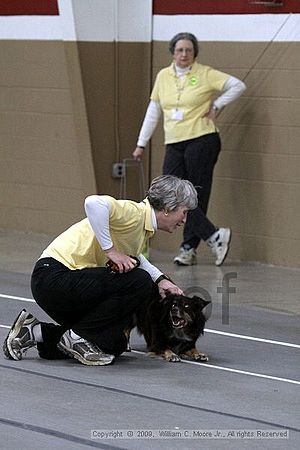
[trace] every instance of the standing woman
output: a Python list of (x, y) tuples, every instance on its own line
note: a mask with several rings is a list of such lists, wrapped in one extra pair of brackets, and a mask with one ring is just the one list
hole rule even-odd
[[(202, 238), (207, 243), (215, 257), (215, 263), (218, 267), (224, 262), (228, 251), (232, 231), (228, 228), (217, 228), (206, 216), (212, 184), (213, 172), (221, 147), (219, 132), (215, 124), (218, 113), (222, 108), (239, 97), (246, 88), (243, 82), (232, 76), (196, 62), (199, 49), (197, 39), (193, 34), (183, 32), (173, 37), (169, 45), (169, 49), (174, 58), (171, 65), (163, 69), (158, 73), (152, 92), (150, 101), (138, 139), (137, 146), (133, 153), (133, 157), (137, 160), (141, 160), (145, 147), (153, 134), (162, 112), (163, 113), (166, 150), (163, 166), (163, 174), (170, 174), (191, 181), (198, 193), (198, 207), (189, 213), (184, 229), (183, 238), (179, 254), (174, 259), (174, 263), (181, 265), (191, 265), (196, 264), (196, 250)], [(220, 92), (220, 96), (213, 101), (216, 92)]]

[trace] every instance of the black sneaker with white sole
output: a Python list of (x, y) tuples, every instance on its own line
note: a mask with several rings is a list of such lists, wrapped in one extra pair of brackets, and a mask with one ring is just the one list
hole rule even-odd
[(76, 359), (81, 363), (87, 365), (93, 366), (100, 365), (106, 365), (110, 364), (114, 361), (115, 357), (114, 355), (107, 354), (101, 351), (97, 345), (93, 344), (86, 340), (80, 337), (80, 338), (75, 339), (71, 337), (70, 330), (67, 330), (62, 336), (57, 346), (64, 353), (69, 356)]
[(9, 332), (4, 342), (3, 347), (3, 351), (5, 356), (10, 359), (15, 360), (21, 360), (25, 352), (30, 348), (35, 346), (36, 344), (32, 330), (34, 326), (40, 323), (34, 316), (23, 309), (19, 314), (16, 319)]

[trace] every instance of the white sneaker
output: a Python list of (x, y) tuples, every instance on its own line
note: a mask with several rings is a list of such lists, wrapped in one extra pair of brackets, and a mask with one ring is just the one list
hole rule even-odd
[(216, 258), (215, 265), (220, 266), (225, 261), (229, 248), (231, 237), (231, 230), (228, 228), (220, 228), (208, 239), (207, 244), (210, 247), (213, 254)]
[(178, 256), (176, 256), (173, 260), (175, 264), (180, 265), (186, 266), (193, 265), (197, 264), (196, 252), (194, 248), (188, 249), (183, 248), (185, 247), (181, 247)]
[(17, 360), (21, 360), (25, 352), (31, 347), (35, 346), (36, 342), (32, 331), (34, 326), (40, 323), (38, 320), (24, 309), (19, 313), (16, 319), (9, 332), (4, 342), (3, 346), (3, 350), (6, 357), (10, 359)]
[(106, 365), (110, 364), (114, 361), (115, 357), (113, 355), (107, 354), (101, 351), (97, 345), (93, 344), (86, 340), (82, 338), (73, 339), (71, 336), (70, 330), (67, 330), (62, 336), (57, 346), (63, 352), (69, 356), (76, 359), (83, 364), (92, 366), (99, 365)]

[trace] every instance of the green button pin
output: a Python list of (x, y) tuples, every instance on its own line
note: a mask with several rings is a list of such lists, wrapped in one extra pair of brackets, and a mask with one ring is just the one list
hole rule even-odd
[(195, 85), (198, 83), (198, 80), (196, 76), (192, 76), (189, 81), (190, 85), (194, 86)]

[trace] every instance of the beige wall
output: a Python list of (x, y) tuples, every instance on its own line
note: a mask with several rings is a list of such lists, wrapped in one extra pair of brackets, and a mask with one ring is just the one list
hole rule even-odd
[[(121, 186), (120, 181), (112, 178), (112, 164), (131, 157), (139, 127), (147, 103), (150, 90), (151, 72), (150, 67), (151, 45), (143, 43), (115, 43), (46, 41), (2, 41), (0, 43), (0, 128), (1, 144), (0, 189), (1, 227), (54, 234), (61, 231), (83, 216), (83, 202), (86, 195), (96, 192), (101, 192), (119, 196)], [(137, 200), (143, 195), (136, 181), (141, 171), (131, 166), (128, 170), (127, 196)], [(145, 183), (148, 183), (148, 163), (145, 157), (144, 167)]]
[[(287, 266), (300, 266), (300, 206), (300, 176), (300, 154), (299, 150), (300, 134), (300, 70), (300, 43), (211, 43), (207, 42), (202, 44), (199, 59), (204, 63), (244, 79), (248, 87), (244, 96), (225, 109), (220, 116), (218, 122), (222, 138), (223, 148), (215, 172), (214, 183), (208, 215), (216, 225), (232, 227), (233, 235), (230, 258), (234, 259), (258, 261)], [(163, 155), (163, 135), (160, 127), (152, 142), (152, 175), (160, 174)], [(170, 63), (165, 42), (157, 42), (154, 47), (153, 68), (155, 74), (159, 68)], [(152, 246), (175, 251), (181, 240), (181, 232), (174, 236), (167, 238), (157, 236), (153, 239)], [(202, 243), (201, 254), (207, 256), (209, 252)]]
[[(131, 156), (149, 97), (151, 82), (158, 70), (170, 62), (166, 42), (153, 42), (153, 53), (151, 43), (125, 42), (117, 44), (101, 42), (25, 41), (2, 41), (0, 43), (0, 114), (1, 156), (0, 179), (0, 202), (1, 212), (0, 227), (56, 234), (83, 216), (83, 198), (91, 192), (102, 192), (119, 195), (120, 182), (111, 178), (112, 163)], [(230, 257), (234, 260), (250, 260), (299, 267), (300, 242), (299, 235), (299, 187), (300, 159), (298, 147), (300, 135), (299, 43), (258, 43), (206, 42), (201, 45), (200, 60), (246, 80), (248, 89), (244, 96), (223, 111), (218, 121), (224, 146), (216, 168), (209, 215), (216, 224), (230, 226), (234, 230)], [(160, 174), (164, 148), (161, 125), (156, 132), (145, 162), (145, 172), (152, 177)], [(174, 235), (157, 235), (150, 244), (154, 247), (176, 252), (181, 239), (181, 231)], [(136, 185), (137, 175), (129, 176), (128, 196), (134, 198), (140, 196)], [(209, 255), (202, 244), (201, 255)]]
[(57, 233), (83, 216), (82, 200), (88, 192), (95, 189), (95, 183), (85, 113), (76, 47), (66, 49), (62, 42), (50, 41), (2, 41), (0, 43), (0, 90), (1, 94), (0, 109), (1, 158), (0, 175), (0, 189), (1, 227), (48, 233)]
[[(126, 158), (131, 158), (136, 142), (138, 132), (150, 93), (151, 75), (151, 45), (146, 43), (104, 43), (80, 42), (78, 46), (90, 134), (97, 187), (98, 192), (104, 192), (119, 196), (120, 188), (120, 180), (111, 178), (112, 166), (114, 162), (121, 162)], [(137, 200), (141, 197), (136, 181), (139, 170), (132, 167), (128, 169), (127, 186), (127, 196)], [(144, 163), (146, 181), (148, 182), (148, 162), (146, 157)]]

